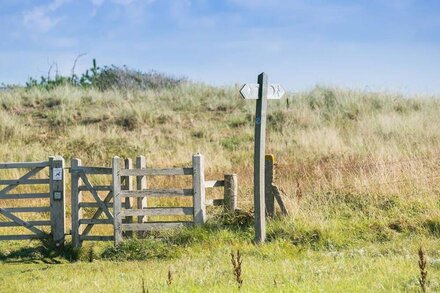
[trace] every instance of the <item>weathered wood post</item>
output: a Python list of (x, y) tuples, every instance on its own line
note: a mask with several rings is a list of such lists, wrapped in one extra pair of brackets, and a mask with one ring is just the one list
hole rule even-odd
[(258, 76), (259, 91), (258, 89), (258, 99), (256, 105), (255, 130), (254, 166), (254, 200), (256, 231), (255, 240), (257, 243), (261, 243), (265, 241), (266, 236), (265, 213), (265, 204), (264, 200), (265, 196), (264, 165), (266, 130), (267, 94), (268, 79), (266, 74), (263, 73)]
[(50, 194), (51, 220), (51, 228), (53, 240), (56, 246), (60, 246), (64, 245), (65, 234), (66, 230), (65, 221), (65, 184), (64, 159), (61, 157), (55, 156), (57, 157), (50, 157), (49, 160)]
[(245, 84), (242, 88), (240, 92), (244, 99), (248, 99), (257, 100), (256, 105), (255, 130), (254, 164), (254, 203), (255, 225), (255, 242), (260, 243), (264, 242), (266, 237), (265, 204), (265, 151), (266, 129), (267, 99), (280, 99), (284, 94), (284, 90), (280, 85), (276, 84), (268, 85), (268, 76), (263, 72), (258, 77), (258, 84)]
[(194, 217), (194, 224), (197, 226), (203, 225), (206, 219), (205, 204), (204, 168), (204, 158), (202, 154), (196, 153), (198, 154), (193, 155), (192, 160), (193, 174), (192, 178), (193, 184), (193, 189), (194, 195), (193, 194)]
[[(121, 190), (133, 190), (133, 177), (131, 176), (125, 176), (124, 179), (124, 184), (121, 184)], [(124, 208), (127, 209), (132, 209), (133, 207), (134, 198), (132, 197), (125, 197), (124, 204)], [(132, 163), (132, 159), (128, 158), (127, 158), (125, 159), (124, 160), (124, 165), (125, 169), (132, 169), (133, 165)], [(124, 223), (133, 223), (133, 217), (131, 216), (127, 216), (122, 220), (123, 222)], [(125, 234), (128, 237), (132, 237), (133, 234), (132, 231), (126, 231)]]
[(270, 218), (274, 218), (275, 212), (275, 204), (273, 191), (274, 169), (274, 156), (272, 155), (266, 155), (265, 158), (265, 196), (266, 212), (266, 216)]
[(225, 174), (224, 177), (224, 209), (226, 213), (228, 213), (233, 214), (237, 208), (238, 183), (237, 176), (236, 174)]
[[(147, 180), (146, 176), (137, 176), (136, 179), (136, 190), (140, 190), (147, 189)], [(142, 169), (146, 168), (146, 158), (143, 156), (137, 156), (136, 161), (136, 168), (138, 169)], [(141, 210), (147, 207), (147, 197), (139, 197), (141, 198), (137, 198), (137, 208)], [(138, 223), (143, 223), (146, 217), (147, 216), (138, 216)]]
[(81, 160), (75, 158), (71, 160), (71, 219), (72, 223), (71, 224), (72, 229), (71, 229), (73, 248), (81, 248), (81, 241), (80, 237), (83, 229), (79, 223), (79, 219), (83, 218), (83, 212), (81, 208), (80, 210), (79, 204), (82, 200), (82, 191), (79, 190), (80, 177), (78, 173), (74, 171), (75, 168), (81, 166)]
[(114, 209), (114, 237), (115, 245), (119, 245), (122, 241), (123, 238), (122, 233), (121, 208), (122, 210), (120, 194), (121, 188), (121, 182), (120, 169), (121, 171), (120, 162), (120, 158), (116, 156), (112, 161), (112, 183), (114, 199), (113, 205), (114, 203), (113, 211)]

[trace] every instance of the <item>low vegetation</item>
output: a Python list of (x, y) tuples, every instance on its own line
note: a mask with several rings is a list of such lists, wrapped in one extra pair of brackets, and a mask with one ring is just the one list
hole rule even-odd
[[(190, 291), (273, 291), (436, 291), (440, 290), (440, 167), (440, 114), (440, 101), (437, 97), (417, 96), (409, 97), (388, 93), (358, 91), (336, 88), (317, 87), (307, 92), (289, 93), (283, 100), (270, 102), (267, 147), (277, 160), (276, 183), (284, 193), (290, 216), (269, 222), (267, 245), (253, 245), (252, 202), (252, 168), (254, 104), (240, 99), (238, 86), (222, 88), (177, 80), (169, 84), (134, 86), (127, 82), (122, 87), (77, 86), (67, 82), (53, 87), (37, 86), (7, 89), (0, 92), (0, 161), (25, 161), (42, 160), (53, 154), (63, 155), (67, 162), (74, 157), (81, 158), (84, 165), (109, 166), (113, 155), (132, 158), (139, 154), (146, 155), (149, 167), (189, 166), (192, 153), (200, 152), (205, 155), (208, 179), (219, 179), (225, 173), (237, 172), (239, 181), (239, 205), (243, 211), (235, 216), (223, 215), (214, 208), (209, 210), (210, 219), (205, 227), (151, 234), (145, 239), (133, 239), (116, 248), (110, 243), (87, 244), (78, 252), (68, 246), (61, 252), (41, 242), (0, 242), (0, 291), (30, 291), (38, 286), (41, 291)], [(159, 178), (151, 180), (151, 187), (171, 184)]]

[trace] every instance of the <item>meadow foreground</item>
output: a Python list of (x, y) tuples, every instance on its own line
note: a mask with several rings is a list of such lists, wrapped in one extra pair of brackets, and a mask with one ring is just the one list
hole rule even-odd
[[(243, 102), (238, 93), (238, 87), (217, 88), (200, 84), (186, 83), (173, 88), (145, 91), (101, 91), (62, 86), (49, 91), (38, 89), (13, 89), (0, 92), (0, 161), (38, 161), (55, 154), (63, 155), (67, 162), (76, 156), (89, 165), (110, 166), (112, 156), (131, 157), (141, 154), (146, 156), (150, 167), (186, 166), (194, 152), (205, 154), (207, 178), (217, 178), (232, 172), (239, 175), (239, 207), (245, 212), (234, 217), (226, 217), (214, 208), (207, 211), (210, 219), (205, 227), (160, 233), (143, 240), (132, 240), (115, 249), (111, 243), (87, 244), (79, 251), (74, 251), (68, 246), (62, 251), (51, 250), (46, 242), (0, 242), (0, 292), (60, 291), (103, 292), (142, 291), (143, 287), (150, 292), (169, 291), (305, 291), (363, 292), (414, 291), (421, 290), (419, 282), (418, 249), (422, 247), (427, 257), (427, 289), (433, 292), (440, 290), (440, 170), (438, 166), (440, 159), (440, 103), (437, 97), (404, 97), (393, 94), (356, 91), (318, 87), (308, 92), (287, 95), (285, 99), (271, 103), (269, 108), (267, 152), (274, 154), (278, 165), (276, 183), (283, 191), (290, 215), (269, 223), (267, 244), (254, 246), (252, 220), (246, 212), (252, 209), (252, 169), (254, 104)], [(241, 251), (243, 284), (240, 290), (233, 273), (230, 253)], [(152, 186), (165, 186), (169, 183), (162, 178), (150, 181)], [(5, 206), (13, 206), (15, 202), (5, 201)]]

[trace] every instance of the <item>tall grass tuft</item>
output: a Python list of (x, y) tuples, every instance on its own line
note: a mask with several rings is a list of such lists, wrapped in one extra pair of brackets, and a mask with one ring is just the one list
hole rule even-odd
[(171, 286), (173, 281), (173, 277), (171, 269), (169, 267), (168, 271), (167, 280), (167, 285), (170, 286)]
[(87, 258), (89, 262), (93, 262), (95, 259), (96, 258), (94, 249), (94, 245), (91, 245), (88, 250), (87, 257)]
[(243, 283), (242, 274), (242, 261), (240, 253), (240, 250), (237, 250), (237, 254), (235, 256), (233, 252), (231, 252), (231, 261), (233, 268), (233, 272), (234, 276), (239, 288), (241, 288)]
[(148, 293), (149, 292), (147, 288), (146, 290), (145, 283), (145, 281), (142, 277), (142, 292), (144, 293)]
[(419, 283), (423, 293), (427, 292), (426, 286), (427, 280), (427, 273), (428, 275), (426, 268), (427, 263), (425, 253), (421, 247), (420, 246), (418, 253), (419, 259), (418, 263), (420, 271), (420, 274)]

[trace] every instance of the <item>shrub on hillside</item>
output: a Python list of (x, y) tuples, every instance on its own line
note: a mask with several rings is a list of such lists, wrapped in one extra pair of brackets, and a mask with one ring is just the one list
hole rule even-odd
[(159, 89), (160, 88), (172, 88), (182, 83), (186, 79), (182, 78), (174, 78), (155, 71), (151, 71), (147, 73), (130, 69), (127, 66), (119, 67), (113, 65), (108, 67), (104, 67), (92, 80), (92, 85), (101, 90), (113, 89), (134, 90)]
[(74, 72), (71, 76), (62, 76), (57, 74), (53, 79), (49, 71), (48, 76), (41, 76), (40, 79), (30, 78), (26, 84), (26, 88), (32, 88), (36, 87), (50, 90), (59, 86), (70, 85), (81, 87), (94, 87), (102, 91), (111, 89), (128, 90), (138, 90), (172, 88), (186, 81), (186, 78), (176, 78), (154, 71), (146, 72), (130, 69), (126, 66), (119, 67), (114, 65), (101, 67), (98, 67), (95, 59), (93, 59), (92, 67), (84, 72), (81, 76), (77, 76)]

